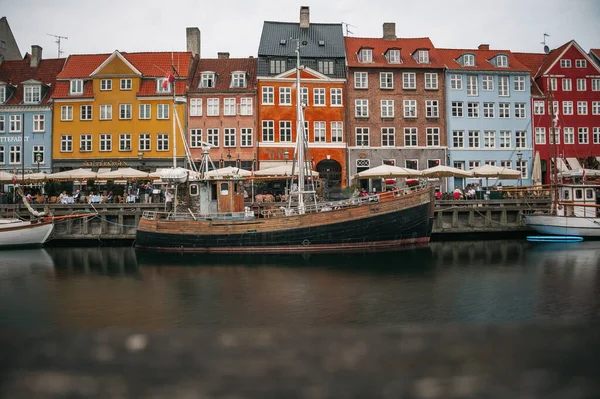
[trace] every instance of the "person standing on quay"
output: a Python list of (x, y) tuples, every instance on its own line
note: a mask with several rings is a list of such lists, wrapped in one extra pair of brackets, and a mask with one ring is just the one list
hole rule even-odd
[(166, 212), (171, 212), (173, 207), (173, 193), (171, 189), (167, 189), (165, 193), (165, 198)]
[(152, 187), (148, 181), (144, 187), (145, 191), (145, 203), (151, 203), (152, 191)]

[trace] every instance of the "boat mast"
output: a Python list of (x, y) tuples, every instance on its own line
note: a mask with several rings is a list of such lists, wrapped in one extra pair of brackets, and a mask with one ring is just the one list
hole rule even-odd
[(557, 121), (558, 115), (555, 115), (552, 87), (548, 80), (548, 85), (549, 93), (547, 99), (549, 104), (550, 112), (550, 129), (552, 149), (552, 153), (555, 161), (551, 163), (552, 169), (552, 183), (554, 198), (554, 203), (552, 209), (552, 214), (556, 214), (558, 205), (558, 178), (557, 165), (558, 161), (557, 156), (557, 138), (555, 132)]
[(304, 181), (305, 177), (304, 164), (304, 146), (305, 132), (303, 118), (302, 116), (303, 112), (301, 100), (300, 57), (300, 46), (301, 42), (298, 37), (296, 48), (296, 107), (297, 119), (296, 123), (297, 141), (297, 146), (296, 151), (298, 163), (298, 210), (302, 215), (304, 212), (304, 200), (303, 196), (304, 192)]

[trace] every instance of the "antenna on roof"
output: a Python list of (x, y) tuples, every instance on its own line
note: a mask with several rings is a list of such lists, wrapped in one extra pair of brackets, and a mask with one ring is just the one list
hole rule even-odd
[(543, 35), (543, 41), (540, 43), (544, 45), (544, 51), (547, 55), (550, 51), (549, 46), (546, 45), (546, 37), (550, 37), (550, 35), (545, 33)]
[(354, 33), (347, 28), (350, 26), (354, 28), (357, 28), (357, 26), (347, 23), (342, 21), (341, 23), (343, 24), (345, 31), (345, 36), (349, 36), (347, 35), (352, 34)]
[(58, 54), (57, 58), (60, 58), (61, 54), (65, 52), (61, 50), (61, 40), (63, 39), (68, 40), (68, 37), (51, 34), (47, 34), (48, 36), (52, 36), (56, 38), (55, 43), (57, 43), (58, 49)]

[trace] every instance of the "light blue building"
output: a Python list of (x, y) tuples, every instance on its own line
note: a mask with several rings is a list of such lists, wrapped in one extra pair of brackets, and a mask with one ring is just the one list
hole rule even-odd
[[(531, 185), (531, 171), (533, 163), (533, 151), (530, 100), (530, 71), (508, 51), (500, 50), (489, 50), (489, 45), (481, 45), (477, 50), (437, 49), (447, 65), (446, 78), (446, 115), (448, 139), (448, 165), (467, 170), (488, 164), (520, 170), (522, 178), (513, 180), (498, 179), (489, 179), (490, 186), (500, 183), (504, 186)], [(470, 183), (486, 183), (485, 179), (456, 179), (449, 180), (449, 187), (457, 185), (462, 188)]]

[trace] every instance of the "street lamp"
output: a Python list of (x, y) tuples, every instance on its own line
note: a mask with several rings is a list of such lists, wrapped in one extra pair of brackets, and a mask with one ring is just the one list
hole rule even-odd
[(35, 155), (35, 160), (37, 164), (37, 171), (39, 174), (40, 170), (40, 164), (42, 160), (42, 154), (40, 152), (36, 152)]
[(520, 151), (517, 152), (518, 164), (518, 169), (520, 172), (519, 182), (519, 186), (523, 185), (522, 184), (522, 162), (521, 164), (523, 153)]
[(286, 147), (283, 153), (283, 156), (287, 165), (289, 157), (289, 152)]

